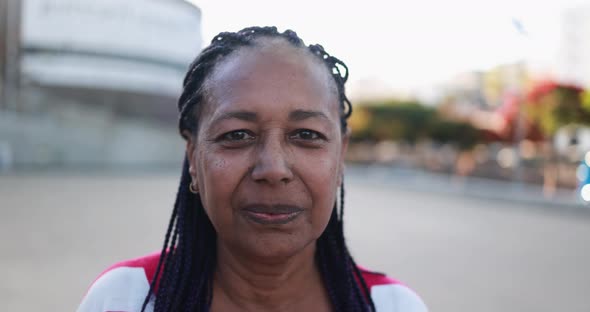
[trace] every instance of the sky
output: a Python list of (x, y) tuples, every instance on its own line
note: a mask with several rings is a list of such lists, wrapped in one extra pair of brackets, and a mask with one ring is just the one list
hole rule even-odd
[[(282, 30), (289, 28), (294, 30), (308, 43), (321, 43), (329, 53), (341, 59), (348, 65), (351, 74), (349, 89), (374, 88), (376, 92), (387, 90), (402, 94), (428, 89), (466, 71), (488, 69), (496, 65), (524, 60), (543, 68), (553, 69), (557, 62), (561, 37), (562, 12), (568, 8), (590, 5), (590, 0), (496, 0), (492, 1), (470, 0), (414, 0), (364, 1), (300, 0), (287, 2), (260, 0), (239, 1), (217, 0), (190, 0), (201, 8), (204, 44), (208, 43), (214, 35), (222, 31), (234, 31), (250, 25), (273, 25)], [(519, 32), (514, 25), (514, 19), (524, 26), (525, 33)]]

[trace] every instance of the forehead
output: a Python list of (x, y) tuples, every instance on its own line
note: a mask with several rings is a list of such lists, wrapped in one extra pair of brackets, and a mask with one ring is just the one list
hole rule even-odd
[[(233, 103), (273, 102), (273, 105), (302, 105), (309, 109), (316, 109), (334, 111), (339, 115), (338, 97), (335, 83), (325, 65), (304, 47), (296, 47), (282, 39), (267, 39), (252, 46), (243, 47), (231, 54), (217, 65), (205, 84), (205, 92), (208, 96), (207, 106), (215, 106)], [(215, 107), (205, 107), (205, 113)]]

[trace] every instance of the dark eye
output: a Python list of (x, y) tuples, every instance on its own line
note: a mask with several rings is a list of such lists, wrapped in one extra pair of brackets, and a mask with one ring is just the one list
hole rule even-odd
[(322, 135), (316, 131), (311, 130), (307, 129), (299, 129), (293, 133), (292, 138), (302, 140), (311, 141), (320, 139), (324, 139)]
[(221, 138), (221, 139), (225, 141), (236, 142), (241, 141), (250, 140), (254, 139), (254, 137), (249, 131), (243, 130), (236, 130), (223, 134)]

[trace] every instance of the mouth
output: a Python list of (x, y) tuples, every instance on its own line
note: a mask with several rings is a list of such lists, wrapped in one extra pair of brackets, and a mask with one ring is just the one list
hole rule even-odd
[(241, 209), (247, 218), (256, 223), (266, 225), (279, 225), (286, 224), (296, 219), (304, 210), (303, 208), (291, 205), (274, 205), (255, 204), (251, 205), (247, 205)]

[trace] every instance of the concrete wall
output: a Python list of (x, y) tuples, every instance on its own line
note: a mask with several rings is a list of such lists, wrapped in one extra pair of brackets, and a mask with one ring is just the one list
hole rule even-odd
[(55, 167), (84, 168), (113, 168), (146, 169), (179, 165), (184, 155), (184, 142), (178, 134), (176, 126), (171, 124), (160, 124), (144, 119), (122, 117), (105, 107), (80, 106), (77, 102), (57, 102), (48, 110), (41, 114), (26, 114), (6, 111), (0, 112), (0, 167), (4, 170)]
[[(22, 13), (22, 20), (12, 21), (13, 31), (0, 22), (0, 39), (11, 35), (14, 40), (0, 41), (0, 116), (0, 170), (58, 167), (79, 168), (147, 168), (177, 166), (183, 160), (184, 144), (176, 129), (177, 111), (175, 103), (182, 89), (182, 80), (189, 65), (201, 48), (201, 10), (183, 0), (166, 1), (152, 0), (10, 0)], [(7, 50), (19, 51), (16, 60), (7, 61)], [(4, 0), (1, 0), (0, 12), (7, 12)], [(8, 70), (17, 71), (18, 75), (7, 75)], [(14, 96), (6, 96), (10, 90)]]

